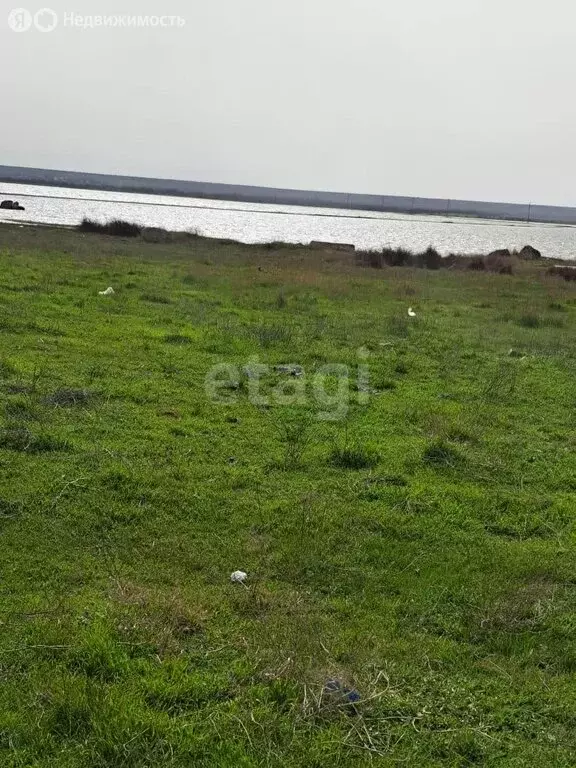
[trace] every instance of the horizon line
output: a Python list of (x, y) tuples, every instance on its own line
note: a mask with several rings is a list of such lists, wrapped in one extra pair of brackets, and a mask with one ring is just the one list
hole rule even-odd
[(23, 166), (12, 166), (0, 165), (0, 182), (7, 183), (127, 192), (131, 193), (270, 204), (372, 211), (453, 216), (466, 216), (499, 220), (563, 224), (576, 224), (576, 207), (544, 205), (532, 203), (511, 203), (411, 196), (384, 195), (307, 190), (253, 185), (226, 184), (219, 182), (201, 182), (185, 180), (36, 168)]

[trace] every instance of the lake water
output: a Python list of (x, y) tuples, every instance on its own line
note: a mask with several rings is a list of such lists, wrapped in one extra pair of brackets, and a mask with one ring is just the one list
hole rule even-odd
[(354, 244), (357, 248), (368, 249), (391, 246), (422, 250), (433, 244), (443, 255), (452, 252), (467, 254), (487, 253), (498, 248), (518, 248), (530, 243), (548, 257), (571, 259), (576, 258), (576, 226), (532, 224), (434, 216), (386, 214), (336, 209), (282, 206), (151, 195), (7, 184), (0, 184), (0, 199), (16, 199), (26, 208), (24, 212), (0, 210), (0, 221), (51, 224), (77, 225), (85, 216), (103, 222), (116, 217), (146, 226), (178, 231), (194, 230), (205, 236), (232, 239), (250, 243), (277, 241), (304, 243), (319, 240)]

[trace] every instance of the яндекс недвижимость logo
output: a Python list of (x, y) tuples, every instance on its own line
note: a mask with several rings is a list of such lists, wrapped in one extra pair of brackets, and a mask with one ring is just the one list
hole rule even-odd
[(8, 25), (11, 30), (18, 33), (29, 31), (32, 27), (41, 32), (51, 32), (58, 26), (58, 16), (55, 11), (49, 8), (42, 8), (33, 14), (28, 9), (22, 8), (17, 8), (10, 11), (8, 15)]

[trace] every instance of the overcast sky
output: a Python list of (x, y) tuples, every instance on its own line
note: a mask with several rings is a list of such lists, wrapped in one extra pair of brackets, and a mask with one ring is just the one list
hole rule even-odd
[[(60, 17), (56, 30), (12, 32), (7, 19), (13, 0), (0, 10), (1, 164), (326, 190), (576, 205), (576, 101), (574, 97), (576, 13), (574, 0), (225, 0), (43, 0), (20, 0), (33, 14), (46, 2)], [(187, 21), (184, 27), (82, 29), (64, 25), (64, 13), (84, 15), (180, 15)]]

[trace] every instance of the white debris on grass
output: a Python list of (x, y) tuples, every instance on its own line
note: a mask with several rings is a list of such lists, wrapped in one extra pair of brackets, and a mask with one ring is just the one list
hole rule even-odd
[(510, 357), (518, 359), (521, 361), (527, 360), (527, 356), (524, 355), (520, 352), (512, 348), (512, 349), (509, 350), (508, 355)]
[(230, 578), (232, 583), (239, 583), (244, 584), (247, 578), (247, 573), (241, 570), (237, 570), (232, 573)]
[(408, 312), (408, 316), (411, 317), (416, 317), (416, 314), (412, 307), (409, 307)]
[(107, 289), (103, 291), (99, 291), (99, 295), (103, 296), (107, 296), (114, 295), (115, 293), (114, 289), (112, 287), (108, 287)]

